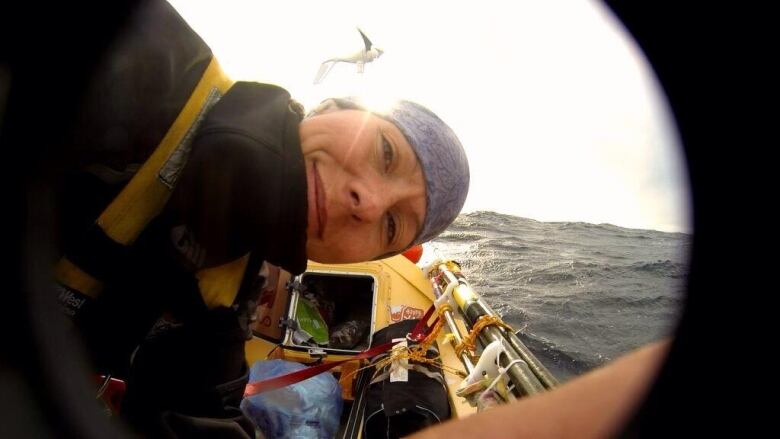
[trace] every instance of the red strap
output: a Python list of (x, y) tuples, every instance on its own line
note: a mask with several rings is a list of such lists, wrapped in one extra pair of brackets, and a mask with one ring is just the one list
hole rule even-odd
[[(351, 361), (360, 360), (376, 356), (391, 349), (398, 341), (393, 342), (391, 341), (371, 348), (347, 359), (322, 364), (310, 367), (294, 372), (264, 380), (247, 384), (244, 393), (245, 398), (264, 392), (276, 389), (305, 380), (342, 364)], [(426, 323), (434, 309), (433, 304), (407, 337), (415, 342), (424, 339), (431, 330)]]
[(245, 387), (244, 398), (263, 392), (276, 389), (305, 380), (328, 370), (346, 362), (372, 357), (390, 349), (399, 341), (395, 341), (376, 346), (368, 350), (347, 359), (318, 365), (310, 367), (294, 372), (264, 380), (250, 383)]
[(430, 327), (427, 326), (427, 322), (435, 309), (435, 305), (431, 305), (422, 318), (418, 322), (415, 326), (412, 331), (407, 337), (413, 341), (418, 342), (425, 338), (429, 334), (430, 330), (435, 324)]

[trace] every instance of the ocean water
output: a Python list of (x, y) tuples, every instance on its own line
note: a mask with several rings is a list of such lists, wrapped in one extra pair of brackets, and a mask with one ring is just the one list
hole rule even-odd
[(688, 234), (622, 228), (612, 225), (575, 222), (544, 222), (485, 211), (460, 215), (444, 233), (424, 247), (423, 263), (437, 256), (457, 260), (470, 284), (497, 313), (516, 330), (521, 339), (560, 381), (566, 381), (640, 346), (673, 334), (684, 304), (692, 237)]

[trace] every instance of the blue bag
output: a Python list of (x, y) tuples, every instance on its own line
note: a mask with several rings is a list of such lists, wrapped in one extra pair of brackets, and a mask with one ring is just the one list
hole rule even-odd
[[(251, 396), (242, 400), (241, 407), (248, 417), (253, 420), (267, 439), (331, 439), (336, 435), (339, 425), (343, 404), (340, 385), (331, 373), (323, 373), (300, 382), (278, 389)], [(257, 361), (250, 369), (250, 382), (263, 380), (307, 368), (302, 364), (281, 360)]]

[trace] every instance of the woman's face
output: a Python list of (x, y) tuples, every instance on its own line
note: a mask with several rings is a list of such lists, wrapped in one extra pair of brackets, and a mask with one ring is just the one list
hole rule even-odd
[(414, 152), (399, 129), (392, 123), (368, 112), (357, 110), (336, 110), (305, 119), (300, 126), (301, 143), (307, 172), (308, 200), (307, 255), (309, 259), (326, 263), (342, 263), (366, 261), (382, 255), (404, 251), (410, 244), (424, 223), (426, 207), (425, 186), (421, 168)]

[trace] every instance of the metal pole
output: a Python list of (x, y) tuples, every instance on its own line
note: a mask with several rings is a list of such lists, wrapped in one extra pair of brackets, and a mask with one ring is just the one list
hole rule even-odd
[[(451, 311), (446, 311), (443, 313), (450, 332), (453, 336), (453, 346), (459, 345), (463, 340)], [(460, 355), (461, 361), (466, 369), (467, 373), (472, 373), (474, 366), (467, 352), (463, 351)], [(440, 297), (442, 294), (441, 287), (436, 282), (432, 282), (434, 294), (436, 298)]]
[[(508, 371), (510, 378), (514, 372), (517, 379), (522, 385), (521, 393), (532, 394), (557, 385), (557, 381), (552, 375), (538, 360), (516, 335), (501, 328), (490, 326), (483, 329), (484, 337), (480, 333), (480, 340), (486, 345), (499, 338), (511, 348), (506, 350), (507, 358), (500, 359), (503, 367), (516, 360), (523, 360), (516, 364), (516, 370), (512, 371), (513, 367)], [(447, 285), (453, 282), (457, 285), (453, 291), (453, 296), (467, 321), (472, 325), (482, 316), (493, 316), (498, 315), (476, 295), (460, 272), (460, 268), (455, 263), (447, 262), (439, 265), (438, 270), (443, 276)]]

